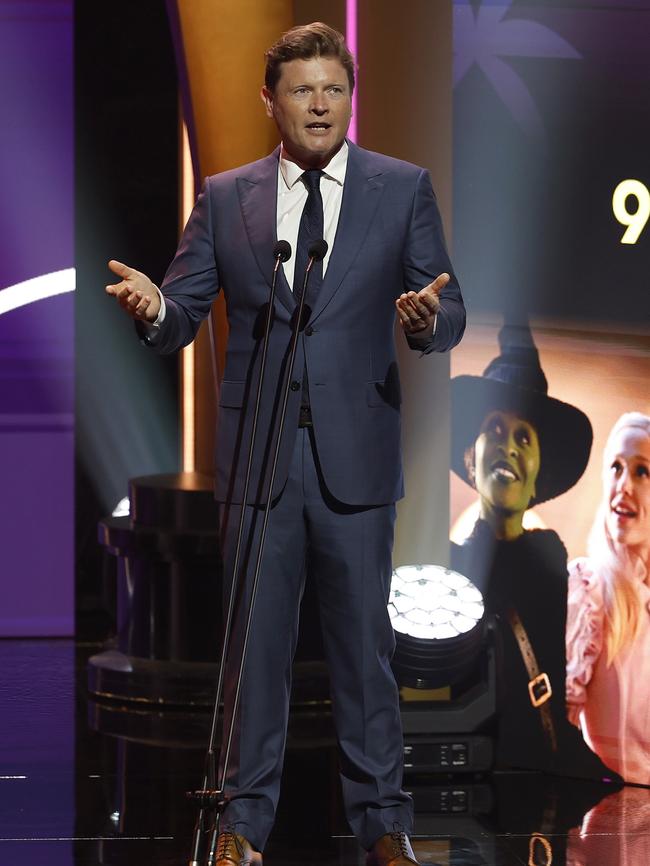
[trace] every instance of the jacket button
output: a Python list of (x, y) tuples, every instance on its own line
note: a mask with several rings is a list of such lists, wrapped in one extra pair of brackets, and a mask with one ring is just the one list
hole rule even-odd
[(306, 326), (304, 333), (306, 334), (304, 335), (311, 336), (314, 332), (314, 331), (313, 327), (309, 326), (307, 328)]
[(300, 390), (301, 386), (301, 383), (295, 380), (293, 381), (292, 381), (290, 385), (290, 389), (295, 392), (296, 391)]

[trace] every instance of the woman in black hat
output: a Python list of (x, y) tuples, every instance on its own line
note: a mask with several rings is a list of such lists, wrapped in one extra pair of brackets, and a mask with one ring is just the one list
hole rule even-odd
[(478, 491), (481, 514), (469, 538), (461, 545), (452, 545), (452, 568), (469, 577), (483, 593), (487, 612), (495, 617), (501, 661), (501, 696), (497, 742), (498, 765), (549, 770), (594, 778), (613, 776), (585, 744), (578, 731), (567, 721), (565, 701), (566, 654), (565, 639), (567, 600), (567, 552), (557, 533), (551, 530), (524, 530), (523, 519), (526, 509), (557, 496), (574, 486), (585, 470), (592, 443), (592, 427), (586, 415), (576, 407), (548, 396), (548, 386), (529, 327), (506, 325), (499, 334), (500, 353), (480, 376), (459, 376), (452, 380), (452, 469)]

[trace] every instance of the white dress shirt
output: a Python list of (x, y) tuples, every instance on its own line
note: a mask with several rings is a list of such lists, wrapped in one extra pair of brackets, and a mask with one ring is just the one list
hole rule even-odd
[[(282, 147), (279, 161), (278, 172), (276, 215), (278, 240), (286, 240), (291, 246), (292, 256), (283, 266), (289, 287), (293, 290), (295, 255), (300, 221), (308, 194), (307, 188), (301, 180), (304, 170), (294, 162), (286, 158)], [(324, 228), (324, 239), (329, 246), (323, 261), (323, 275), (325, 275), (334, 241), (339, 219), (348, 158), (348, 146), (345, 140), (342, 146), (323, 171), (320, 187), (323, 204)], [(164, 321), (166, 310), (164, 297), (158, 288), (161, 305), (157, 319), (151, 323), (143, 322), (149, 331), (150, 337), (155, 338), (155, 331)]]
[[(285, 240), (291, 245), (292, 257), (282, 265), (289, 287), (293, 289), (296, 248), (301, 217), (308, 195), (307, 188), (301, 180), (304, 170), (294, 162), (286, 158), (282, 148), (278, 167), (277, 202), (277, 240)], [(324, 238), (328, 245), (328, 249), (323, 261), (323, 275), (325, 275), (334, 242), (340, 214), (348, 157), (348, 146), (346, 141), (323, 170), (320, 187), (323, 202)]]

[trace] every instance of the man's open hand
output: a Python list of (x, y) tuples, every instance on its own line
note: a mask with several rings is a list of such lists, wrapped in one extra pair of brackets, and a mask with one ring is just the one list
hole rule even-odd
[(443, 287), (449, 282), (450, 276), (446, 273), (442, 273), (433, 281), (418, 292), (412, 291), (402, 294), (395, 302), (400, 322), (405, 333), (411, 335), (427, 336), (433, 333), (436, 315), (440, 307), (439, 294)]
[(106, 286), (106, 292), (116, 297), (121, 307), (136, 319), (150, 322), (154, 322), (158, 316), (160, 309), (160, 299), (157, 288), (146, 275), (116, 260), (110, 260), (107, 265), (113, 273), (120, 277), (121, 281), (115, 284)]

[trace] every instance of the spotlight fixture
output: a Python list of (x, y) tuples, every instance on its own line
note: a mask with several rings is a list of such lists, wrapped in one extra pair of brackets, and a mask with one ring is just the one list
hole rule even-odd
[(483, 598), (479, 590), (463, 575), (438, 565), (403, 565), (393, 572), (388, 610), (396, 636), (396, 649), (393, 661), (393, 667), (399, 683), (414, 688), (429, 689), (455, 685), (463, 681), (473, 670), (484, 643), (485, 631)]
[(130, 514), (130, 501), (128, 496), (122, 498), (117, 504), (112, 512), (111, 516), (115, 518), (120, 517), (128, 517)]
[[(494, 761), (494, 747), (490, 727), (496, 713), (496, 661), (493, 624), (485, 613), (482, 594), (465, 576), (438, 565), (404, 565), (393, 571), (389, 608), (396, 639), (393, 668), (399, 685), (422, 691), (422, 700), (406, 697), (400, 702), (404, 736), (404, 771), (410, 774), (437, 773), (466, 775), (489, 770)], [(454, 788), (452, 799), (440, 803), (440, 811), (461, 811), (465, 807), (454, 799), (458, 792)], [(427, 690), (442, 690), (435, 698)]]

